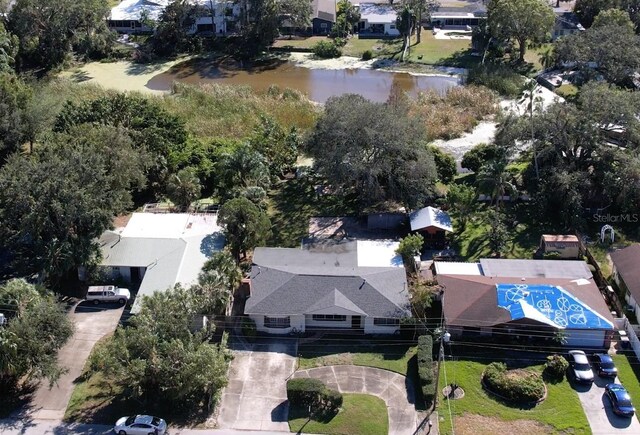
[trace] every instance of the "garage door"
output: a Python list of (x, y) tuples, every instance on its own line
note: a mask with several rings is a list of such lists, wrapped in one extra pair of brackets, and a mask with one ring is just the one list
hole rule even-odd
[(574, 348), (600, 348), (604, 347), (605, 333), (607, 332), (603, 330), (566, 330), (567, 338), (566, 346)]

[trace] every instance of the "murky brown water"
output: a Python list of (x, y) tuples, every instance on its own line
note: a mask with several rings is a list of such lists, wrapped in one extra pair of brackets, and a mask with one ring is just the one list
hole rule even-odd
[(307, 95), (313, 101), (324, 103), (328, 98), (348, 93), (359, 94), (372, 101), (386, 101), (394, 85), (414, 96), (419, 92), (431, 89), (441, 92), (459, 84), (455, 77), (426, 76), (416, 76), (405, 73), (397, 73), (378, 70), (350, 69), (333, 70), (298, 67), (294, 63), (284, 60), (276, 60), (258, 65), (243, 65), (215, 60), (204, 61), (198, 60), (175, 65), (171, 70), (153, 77), (146, 86), (155, 90), (169, 90), (173, 81), (184, 82), (194, 84), (213, 83), (248, 85), (259, 91), (264, 91), (272, 85), (299, 90)]

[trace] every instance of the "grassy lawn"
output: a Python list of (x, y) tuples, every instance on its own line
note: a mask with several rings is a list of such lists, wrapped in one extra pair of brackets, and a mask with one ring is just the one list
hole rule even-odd
[(570, 84), (564, 84), (560, 86), (556, 89), (556, 93), (561, 96), (565, 98), (571, 98), (577, 95), (579, 91), (579, 89), (574, 84), (568, 83)]
[(113, 424), (119, 417), (135, 412), (137, 407), (135, 403), (116, 399), (122, 392), (120, 388), (111, 386), (100, 373), (89, 376), (83, 375), (77, 383), (70, 399), (65, 413), (64, 420), (72, 422)]
[[(538, 247), (541, 235), (549, 231), (554, 232), (554, 230), (538, 227), (526, 204), (518, 204), (505, 207), (508, 232), (509, 236), (506, 249), (502, 258), (519, 258), (528, 259), (532, 258), (534, 252)], [(491, 251), (487, 235), (490, 229), (486, 208), (472, 215), (463, 231), (455, 233), (454, 245), (460, 257), (466, 261), (473, 261), (491, 256)]]
[[(440, 369), (440, 385), (443, 386), (447, 383), (455, 382), (465, 390), (465, 398), (448, 402), (443, 400), (439, 402), (440, 424), (440, 433), (445, 434), (451, 434), (452, 430), (449, 415), (449, 404), (456, 433), (460, 433), (457, 423), (463, 424), (477, 416), (477, 420), (485, 422), (495, 422), (499, 425), (503, 422), (512, 422), (519, 425), (526, 421), (535, 433), (562, 433), (585, 434), (590, 433), (590, 428), (577, 395), (566, 380), (556, 384), (547, 384), (548, 396), (544, 402), (533, 408), (528, 409), (503, 403), (488, 395), (481, 386), (480, 379), (486, 364), (472, 361), (460, 360), (456, 361), (447, 361), (445, 367)], [(529, 366), (528, 369), (541, 371), (543, 366)], [(508, 430), (511, 425), (502, 425)], [(445, 380), (445, 368), (447, 375), (447, 382)]]
[(410, 371), (410, 361), (416, 353), (416, 346), (381, 343), (377, 344), (369, 342), (355, 343), (352, 339), (342, 343), (336, 339), (330, 340), (322, 340), (299, 346), (299, 368), (303, 369), (324, 366), (349, 364), (381, 368), (405, 375)]
[[(637, 409), (640, 409), (640, 362), (632, 355), (623, 355), (619, 354), (613, 356), (615, 364), (618, 369), (618, 375), (621, 382), (628, 391), (633, 403)], [(636, 418), (640, 421), (640, 415), (636, 414)]]
[(309, 218), (313, 216), (344, 216), (355, 215), (357, 211), (357, 204), (355, 198), (345, 198), (341, 195), (316, 195), (315, 186), (323, 182), (306, 177), (305, 178), (282, 181), (269, 192), (269, 204), (268, 213), (272, 223), (273, 233), (269, 246), (290, 247), (300, 247), (301, 239), (308, 235)]
[(382, 399), (371, 395), (357, 394), (343, 394), (344, 401), (342, 408), (337, 415), (328, 420), (308, 420), (306, 409), (292, 408), (289, 413), (289, 427), (292, 432), (303, 433), (320, 433), (330, 435), (385, 435), (388, 431), (388, 415), (385, 403)]

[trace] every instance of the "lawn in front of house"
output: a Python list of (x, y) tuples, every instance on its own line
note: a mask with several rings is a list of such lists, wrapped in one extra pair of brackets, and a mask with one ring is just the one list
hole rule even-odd
[[(486, 425), (495, 422), (497, 426), (510, 427), (503, 422), (513, 422), (520, 427), (529, 426), (534, 432), (555, 433), (564, 433), (583, 434), (590, 433), (590, 428), (577, 394), (566, 379), (556, 384), (547, 383), (548, 397), (543, 403), (529, 409), (503, 403), (490, 396), (482, 387), (480, 381), (483, 370), (492, 361), (480, 362), (465, 360), (448, 360), (440, 367), (440, 386), (455, 382), (464, 390), (465, 395), (463, 399), (447, 401), (442, 399), (439, 403), (440, 427), (440, 434), (452, 434), (451, 419), (456, 433), (461, 433), (456, 423), (467, 426), (476, 417)], [(544, 365), (534, 365), (526, 368), (542, 372)], [(465, 433), (479, 433), (471, 431)]]
[(355, 342), (350, 339), (340, 340), (336, 338), (331, 338), (300, 345), (298, 349), (299, 357), (299, 369), (303, 369), (333, 365), (343, 365), (347, 364), (380, 368), (398, 373), (406, 376), (410, 370), (410, 360), (416, 355), (416, 346), (391, 341), (382, 343), (378, 343), (362, 341)]
[(289, 411), (289, 427), (292, 432), (301, 433), (320, 433), (330, 435), (358, 434), (377, 435), (386, 435), (388, 431), (388, 412), (384, 401), (376, 396), (361, 394), (343, 394), (343, 404), (341, 410), (332, 419), (318, 421), (308, 419), (308, 410), (306, 409), (292, 407)]
[[(628, 355), (619, 354), (611, 356), (618, 370), (618, 376), (621, 383), (626, 389), (631, 397), (632, 402), (636, 408), (640, 410), (640, 363), (630, 350)], [(636, 411), (636, 417), (640, 422), (640, 415)]]
[(291, 47), (292, 48), (310, 49), (316, 44), (321, 41), (326, 41), (331, 39), (325, 36), (312, 36), (303, 38), (299, 37), (293, 37), (292, 39), (284, 38), (277, 39), (272, 45), (272, 47), (279, 48)]

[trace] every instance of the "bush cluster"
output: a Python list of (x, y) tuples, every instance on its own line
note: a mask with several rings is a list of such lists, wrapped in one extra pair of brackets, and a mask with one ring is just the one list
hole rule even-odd
[(555, 354), (553, 355), (547, 356), (547, 361), (545, 364), (544, 374), (551, 380), (561, 380), (569, 366), (568, 361), (564, 357), (560, 355)]
[(433, 402), (436, 393), (437, 383), (435, 379), (433, 367), (433, 338), (429, 335), (424, 335), (419, 337), (418, 342), (417, 354), (418, 364), (418, 371), (422, 393), (426, 404), (429, 405)]
[(371, 59), (372, 59), (373, 55), (371, 51), (372, 50), (365, 50), (362, 55), (362, 60), (367, 61)]
[(522, 94), (525, 78), (508, 67), (503, 65), (489, 64), (478, 65), (468, 71), (467, 82), (470, 84), (483, 85), (505, 96), (512, 97)]
[(342, 56), (342, 51), (340, 47), (337, 43), (329, 41), (320, 41), (312, 47), (313, 52), (317, 57), (322, 58), (333, 58)]
[(508, 400), (520, 403), (528, 403), (535, 402), (543, 398), (545, 393), (545, 389), (544, 382), (539, 373), (525, 370), (507, 370), (506, 364), (496, 362), (488, 365), (483, 374), (483, 381), (488, 389)]
[(343, 401), (343, 397), (341, 393), (328, 387), (318, 379), (308, 378), (298, 378), (287, 381), (287, 398), (292, 406), (308, 407), (310, 406), (315, 414), (332, 413), (337, 412), (342, 405)]

